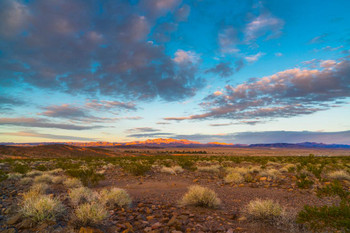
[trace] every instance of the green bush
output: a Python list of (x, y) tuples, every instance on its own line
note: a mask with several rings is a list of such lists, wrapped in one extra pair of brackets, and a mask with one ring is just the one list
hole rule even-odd
[(25, 174), (31, 170), (31, 168), (26, 164), (18, 163), (14, 163), (12, 169), (12, 171), (18, 173)]
[(297, 222), (305, 224), (312, 230), (316, 232), (325, 231), (335, 232), (337, 230), (343, 232), (350, 232), (350, 192), (343, 189), (343, 188), (339, 182), (335, 182), (323, 188), (318, 190), (318, 196), (338, 196), (341, 200), (338, 206), (334, 204), (330, 206), (325, 205), (320, 207), (318, 206), (312, 206), (306, 205), (303, 210), (299, 212)]
[(8, 176), (6, 173), (1, 170), (0, 171), (0, 182), (6, 180)]
[(296, 176), (298, 180), (296, 183), (299, 188), (303, 189), (307, 189), (311, 187), (314, 183), (313, 181), (309, 179), (307, 175), (304, 173), (302, 173)]
[(121, 164), (121, 167), (126, 171), (136, 176), (139, 176), (146, 175), (144, 174), (151, 170), (151, 164), (144, 162), (140, 161), (142, 162), (135, 162), (125, 163)]
[(81, 181), (85, 186), (94, 185), (98, 184), (98, 182), (105, 179), (104, 175), (96, 173), (93, 169), (89, 168), (87, 169), (70, 169), (66, 171), (67, 174), (73, 177), (80, 179)]

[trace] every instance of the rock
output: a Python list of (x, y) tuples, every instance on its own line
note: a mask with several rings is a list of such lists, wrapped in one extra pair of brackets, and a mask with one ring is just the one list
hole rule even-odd
[(17, 223), (17, 228), (20, 229), (28, 229), (32, 227), (33, 227), (33, 222), (29, 219), (24, 219), (23, 221), (18, 224)]
[(259, 177), (261, 178), (258, 180), (263, 181), (267, 180), (267, 177)]
[(5, 230), (0, 231), (0, 233), (16, 233), (16, 229), (14, 228), (10, 228)]
[(172, 226), (173, 225), (177, 222), (176, 215), (172, 215), (174, 216), (169, 220), (167, 224), (168, 226)]
[(93, 228), (85, 227), (81, 227), (79, 231), (79, 233), (103, 233), (101, 230)]
[(8, 219), (6, 223), (9, 225), (12, 225), (17, 223), (17, 221), (18, 223), (21, 217), (21, 214), (17, 214)]
[(128, 222), (127, 222), (124, 224), (130, 232), (134, 232), (133, 226)]
[(159, 222), (154, 223), (151, 227), (153, 228), (151, 229), (156, 229), (162, 226), (163, 225)]

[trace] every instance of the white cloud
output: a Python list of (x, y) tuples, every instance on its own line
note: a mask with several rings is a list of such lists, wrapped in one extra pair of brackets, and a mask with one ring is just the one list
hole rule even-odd
[(173, 60), (177, 63), (192, 63), (194, 64), (198, 62), (200, 58), (199, 55), (192, 51), (186, 51), (179, 49), (175, 52), (175, 56)]

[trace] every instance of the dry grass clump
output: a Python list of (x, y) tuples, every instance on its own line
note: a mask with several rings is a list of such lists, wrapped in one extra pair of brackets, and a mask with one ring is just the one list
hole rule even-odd
[(54, 176), (47, 174), (43, 173), (45, 174), (43, 174), (34, 178), (34, 183), (45, 183), (49, 184), (53, 182), (52, 181), (54, 177)]
[(57, 175), (63, 172), (63, 169), (62, 168), (58, 168), (47, 172), (47, 174), (53, 175)]
[(84, 204), (82, 203), (90, 202), (96, 199), (96, 194), (94, 194), (94, 192), (88, 188), (84, 187), (77, 187), (79, 188), (74, 188), (69, 190), (68, 194), (70, 198), (72, 203), (75, 205)]
[(168, 167), (162, 166), (160, 170), (160, 172), (169, 174), (173, 174), (174, 175), (178, 173), (182, 173), (184, 171), (182, 167), (180, 166), (176, 166)]
[(279, 174), (280, 176), (281, 174), (277, 169), (273, 169), (274, 168), (270, 169), (267, 169), (260, 172), (260, 175), (263, 177), (268, 177), (272, 179), (274, 179), (278, 178)]
[(75, 210), (75, 216), (77, 220), (80, 224), (87, 225), (95, 225), (99, 224), (108, 217), (108, 213), (103, 204), (95, 202), (91, 203), (86, 203), (78, 206)]
[(35, 196), (31, 194), (32, 195), (24, 195), (23, 198), (23, 203), (22, 203), (20, 212), (22, 213), (24, 217), (28, 217), (29, 218), (36, 222), (40, 222), (48, 220), (56, 220), (56, 218), (64, 213), (65, 209), (64, 205), (57, 199), (53, 198), (48, 195), (35, 195)]
[(221, 205), (221, 200), (219, 199), (214, 191), (208, 188), (197, 185), (192, 185), (194, 186), (190, 186), (188, 192), (185, 194), (180, 202), (180, 205), (185, 206), (196, 206), (212, 208), (217, 208)]
[(80, 180), (76, 178), (68, 178), (62, 183), (68, 188), (77, 188), (83, 186)]
[(338, 171), (333, 171), (328, 173), (327, 176), (327, 177), (331, 179), (342, 180), (350, 180), (350, 174), (343, 170), (336, 170)]
[(25, 185), (31, 184), (33, 181), (33, 179), (29, 177), (24, 177), (20, 180), (20, 184)]
[(293, 171), (294, 169), (295, 171), (296, 165), (292, 164), (285, 164), (280, 170), (280, 172), (284, 173)]
[(52, 183), (55, 184), (62, 184), (66, 179), (66, 177), (64, 176), (54, 176), (52, 179)]
[(37, 196), (38, 195), (46, 194), (47, 190), (49, 189), (49, 185), (44, 183), (39, 183), (31, 186), (28, 192), (24, 193), (23, 196), (24, 199)]
[(103, 189), (100, 193), (100, 199), (99, 197), (100, 202), (110, 208), (112, 208), (116, 206), (123, 207), (129, 207), (132, 201), (129, 195), (124, 189), (117, 188), (113, 188), (109, 190), (107, 189)]
[(279, 203), (276, 202), (272, 200), (266, 199), (268, 200), (257, 199), (256, 200), (250, 201), (248, 205), (246, 207), (244, 211), (245, 214), (247, 218), (254, 220), (273, 220), (276, 218), (280, 217), (284, 214), (284, 210)]
[(259, 166), (251, 166), (253, 167), (249, 167), (249, 173), (259, 173), (261, 171), (261, 167)]
[(164, 167), (161, 167), (160, 171), (161, 173), (165, 173), (175, 175), (176, 173), (172, 168), (163, 166)]
[(38, 176), (43, 174), (43, 172), (41, 171), (35, 170), (33, 170), (29, 172), (26, 174), (26, 176), (31, 177), (33, 177)]
[(212, 165), (210, 166), (199, 166), (198, 165), (197, 170), (201, 172), (216, 173), (219, 173), (220, 171), (220, 165)]
[(266, 166), (280, 166), (281, 164), (276, 162), (270, 161), (268, 162), (267, 162)]
[(231, 183), (238, 184), (243, 182), (244, 180), (244, 178), (240, 173), (236, 172), (230, 172), (224, 179), (225, 183)]
[(244, 175), (250, 173), (250, 169), (247, 167), (228, 167), (227, 169), (226, 167), (226, 172), (230, 173), (233, 172), (238, 173), (243, 176)]
[(10, 180), (17, 181), (21, 179), (22, 178), (22, 174), (18, 173), (10, 173), (7, 175), (7, 179)]

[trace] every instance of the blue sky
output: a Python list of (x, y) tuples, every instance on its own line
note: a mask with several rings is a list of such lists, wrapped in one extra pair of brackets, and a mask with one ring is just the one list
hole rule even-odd
[(108, 1), (87, 0), (2, 0), (0, 4), (0, 142), (80, 141), (127, 141), (161, 137), (193, 140), (203, 142), (217, 141), (233, 143), (298, 142), (308, 141), (350, 144), (350, 68), (350, 2), (345, 0), (331, 1), (276, 1), (224, 0), (220, 1), (200, 0), (189, 1), (173, 0)]

